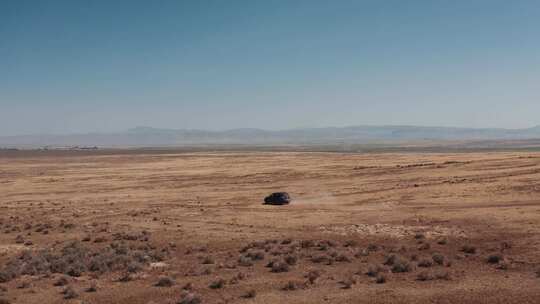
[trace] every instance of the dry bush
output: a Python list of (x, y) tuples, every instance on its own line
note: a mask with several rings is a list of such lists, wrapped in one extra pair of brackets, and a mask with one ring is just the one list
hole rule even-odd
[(69, 281), (67, 277), (63, 276), (61, 277), (52, 285), (57, 286), (64, 286), (68, 285)]
[(248, 267), (253, 266), (253, 262), (252, 259), (243, 255), (241, 255), (238, 259), (238, 264), (239, 266)]
[(468, 254), (475, 254), (477, 250), (476, 247), (475, 247), (471, 245), (464, 245), (463, 247), (462, 245), (461, 251)]
[(345, 280), (338, 282), (342, 284), (342, 288), (345, 289), (349, 289), (358, 282), (356, 280), (353, 275)]
[(448, 242), (446, 238), (442, 237), (437, 240), (437, 244), (442, 245), (446, 245), (447, 243)]
[(70, 285), (63, 290), (64, 299), (73, 299), (78, 297), (79, 295)]
[(423, 259), (419, 262), (417, 263), (418, 267), (422, 267), (427, 268), (433, 266), (433, 264), (431, 260), (427, 259)]
[(209, 256), (205, 256), (201, 258), (201, 263), (204, 264), (214, 264), (215, 262), (213, 258), (214, 257)]
[(16, 287), (19, 289), (23, 289), (30, 288), (32, 286), (30, 282), (28, 281), (23, 281)]
[(401, 273), (408, 272), (412, 270), (412, 267), (410, 263), (404, 259), (398, 258), (400, 259), (395, 260), (393, 265), (392, 266), (391, 271), (394, 273)]
[(436, 264), (441, 265), (443, 265), (445, 261), (445, 257), (441, 254), (437, 253), (435, 253), (432, 255), (432, 259)]
[(348, 254), (344, 253), (341, 253), (336, 256), (335, 257), (335, 261), (340, 262), (345, 262), (349, 263), (353, 260), (352, 259)]
[(89, 287), (85, 289), (85, 291), (90, 293), (97, 292), (98, 287), (97, 284), (98, 283), (93, 282)]
[(358, 258), (368, 256), (370, 252), (368, 249), (362, 249), (360, 250), (355, 253), (355, 257)]
[(433, 277), (430, 273), (426, 271), (421, 271), (417, 276), (417, 280), (420, 281), (425, 281), (432, 280), (433, 278)]
[(371, 277), (375, 277), (379, 275), (379, 273), (383, 271), (384, 269), (378, 265), (375, 265), (373, 264), (368, 266), (368, 270), (366, 271), (366, 275), (370, 276)]
[(157, 287), (172, 287), (175, 283), (175, 282), (172, 278), (165, 276), (161, 277), (160, 277), (158, 281), (155, 285)]
[(423, 243), (418, 246), (418, 250), (429, 250), (431, 247), (430, 243)]
[(283, 261), (277, 261), (273, 263), (272, 262), (271, 271), (275, 273), (288, 272), (289, 270), (289, 264), (288, 264)]
[(487, 263), (492, 264), (498, 264), (501, 260), (502, 262), (503, 258), (502, 255), (498, 254), (491, 254), (493, 255), (489, 255), (487, 259)]
[(249, 258), (254, 261), (260, 260), (264, 260), (265, 256), (265, 252), (261, 250), (249, 250), (245, 256)]
[(185, 290), (181, 293), (179, 301), (177, 301), (177, 304), (198, 304), (202, 303), (202, 301), (200, 297), (196, 294), (192, 292)]
[(314, 263), (322, 263), (331, 264), (333, 260), (333, 258), (326, 254), (317, 254), (311, 258), (311, 261)]
[(375, 282), (378, 284), (382, 284), (386, 283), (386, 277), (384, 275), (380, 274), (376, 276), (376, 278)]
[(383, 264), (388, 266), (392, 266), (398, 258), (399, 257), (395, 254), (391, 254), (386, 256), (384, 261)]
[(414, 237), (415, 239), (420, 240), (425, 239), (425, 235), (422, 233), (416, 233)]
[(225, 280), (221, 278), (217, 278), (209, 284), (209, 287), (212, 289), (220, 289), (224, 287), (226, 282), (225, 281)]
[(242, 297), (247, 299), (251, 298), (255, 298), (256, 296), (256, 291), (253, 289), (251, 289), (247, 291), (242, 295)]
[(310, 284), (314, 284), (321, 275), (320, 271), (316, 270), (310, 270), (305, 276)]
[(289, 281), (282, 287), (282, 290), (287, 291), (292, 291), (305, 288), (305, 284), (303, 282), (295, 281), (291, 281), (293, 280)]
[(230, 284), (236, 284), (240, 281), (245, 279), (247, 277), (244, 273), (240, 272), (239, 272), (232, 278), (229, 281)]
[(432, 272), (423, 271), (417, 275), (417, 280), (420, 281), (439, 280), (449, 280), (449, 273), (445, 271), (442, 271)]
[(311, 248), (316, 246), (314, 241), (312, 240), (302, 240), (300, 243), (301, 248), (306, 249)]
[(343, 246), (346, 247), (354, 247), (358, 246), (358, 242), (355, 240), (349, 240), (345, 241), (345, 242)]
[(298, 260), (298, 257), (296, 255), (290, 254), (286, 256), (285, 255), (284, 260), (287, 264), (292, 266), (297, 264)]

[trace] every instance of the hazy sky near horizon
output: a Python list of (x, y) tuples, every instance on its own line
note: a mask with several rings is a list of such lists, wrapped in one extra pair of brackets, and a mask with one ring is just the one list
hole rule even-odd
[(167, 128), (226, 129), (244, 127), (273, 129), (374, 124), (403, 124), (449, 126), (521, 128), (540, 124), (540, 1), (464, 0), (459, 1), (345, 0), (273, 0), (113, 1), (56, 1), (0, 0), (0, 135), (44, 133), (114, 132), (140, 125)]

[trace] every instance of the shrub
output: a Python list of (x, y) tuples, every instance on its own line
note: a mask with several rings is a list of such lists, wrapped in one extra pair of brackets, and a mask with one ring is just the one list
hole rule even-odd
[(346, 242), (345, 240), (344, 247), (356, 247), (358, 244), (359, 243), (355, 240), (347, 240)]
[(469, 245), (464, 245), (463, 247), (462, 245), (461, 251), (468, 254), (475, 254), (477, 250), (476, 251), (476, 247)]
[(321, 273), (317, 270), (310, 270), (305, 276), (310, 284), (314, 284), (316, 281), (321, 275)]
[(344, 289), (349, 289), (357, 282), (355, 278), (351, 276), (351, 277), (348, 278), (340, 282), (343, 286), (341, 287)]
[(289, 281), (283, 286), (282, 290), (288, 291), (292, 291), (304, 288), (305, 286), (302, 282), (294, 281)]
[(502, 255), (498, 254), (493, 254), (489, 256), (488, 255), (487, 262), (490, 264), (498, 264), (501, 260), (502, 262), (503, 258)]
[(73, 299), (78, 297), (79, 295), (71, 286), (67, 286), (62, 293), (64, 294), (64, 299)]
[(448, 241), (447, 240), (446, 238), (442, 237), (443, 238), (439, 238), (437, 241), (437, 244), (442, 245), (446, 245)]
[(386, 282), (386, 277), (384, 275), (378, 274), (380, 275), (377, 275), (375, 282), (378, 284), (382, 284)]
[(284, 260), (287, 264), (293, 266), (291, 265), (296, 265), (296, 264), (298, 260), (297, 256), (295, 255), (290, 254), (290, 255), (285, 256)]
[(155, 285), (155, 286), (160, 287), (170, 287), (174, 285), (175, 284), (174, 280), (169, 277), (163, 276), (164, 277), (160, 277), (158, 281)]
[(200, 297), (196, 294), (192, 292), (185, 290), (181, 293), (179, 301), (178, 300), (177, 304), (200, 304), (202, 301)]
[(259, 260), (264, 260), (265, 256), (265, 255), (264, 251), (258, 250), (252, 250), (254, 251), (250, 251), (246, 254), (246, 258), (247, 257), (254, 261)]
[(366, 275), (371, 276), (369, 277), (374, 277), (378, 276), (381, 271), (383, 270), (382, 267), (381, 267), (377, 265), (373, 265), (373, 264), (368, 266), (368, 270), (366, 271)]
[(206, 256), (201, 259), (202, 260), (201, 263), (204, 264), (213, 264), (215, 263), (214, 259), (210, 256)]
[(224, 287), (225, 283), (226, 283), (224, 279), (220, 278), (217, 278), (217, 279), (211, 282), (209, 286), (212, 289), (220, 289)]
[(386, 256), (385, 261), (382, 263), (385, 265), (390, 266), (394, 265), (395, 262), (398, 258), (398, 256), (394, 254), (389, 254), (391, 255)]
[(420, 240), (425, 239), (425, 235), (422, 233), (416, 233), (414, 237), (415, 239)]
[(256, 291), (253, 289), (251, 289), (249, 290), (242, 295), (243, 298), (255, 298), (256, 296)]
[(271, 271), (275, 273), (288, 272), (289, 270), (289, 264), (286, 263), (281, 261), (279, 261), (272, 263), (271, 270)]
[(411, 271), (412, 268), (409, 262), (403, 259), (397, 259), (394, 263), (391, 270), (395, 273), (402, 273)]
[(252, 259), (249, 258), (245, 256), (241, 255), (238, 260), (238, 264), (239, 266), (248, 267), (253, 266), (253, 264)]
[(425, 281), (432, 280), (433, 278), (430, 273), (429, 273), (426, 271), (421, 271), (417, 276), (417, 280), (420, 281)]
[(427, 259), (423, 259), (418, 263), (418, 267), (425, 267), (423, 268), (431, 267), (432, 265), (432, 261)]
[(69, 282), (68, 279), (64, 276), (61, 277), (52, 285), (57, 286), (64, 286), (68, 285)]
[(351, 257), (347, 254), (343, 253), (340, 253), (335, 257), (335, 261), (340, 262), (349, 262), (349, 264), (352, 260)]
[(98, 288), (96, 283), (92, 283), (86, 290), (85, 288), (85, 291), (91, 293), (93, 292), (97, 292), (97, 288)]
[(422, 244), (418, 246), (418, 250), (429, 250), (431, 247), (430, 243), (422, 243)]
[(331, 263), (329, 262), (333, 259), (331, 257), (325, 254), (319, 254), (312, 257), (311, 260), (314, 263)]
[(442, 254), (436, 253), (435, 252), (432, 256), (432, 259), (435, 263), (439, 265), (443, 265), (445, 260), (445, 258)]

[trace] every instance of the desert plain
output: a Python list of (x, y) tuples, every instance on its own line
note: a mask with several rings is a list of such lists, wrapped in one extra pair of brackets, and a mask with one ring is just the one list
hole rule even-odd
[[(350, 153), (225, 151), (209, 152), (119, 150), (115, 151), (69, 151), (1, 152), (0, 157), (0, 303), (120, 303), (125, 304), (204, 303), (540, 303), (540, 152), (405, 153)], [(276, 191), (287, 191), (293, 199), (291, 204), (283, 206), (262, 205), (264, 197)]]

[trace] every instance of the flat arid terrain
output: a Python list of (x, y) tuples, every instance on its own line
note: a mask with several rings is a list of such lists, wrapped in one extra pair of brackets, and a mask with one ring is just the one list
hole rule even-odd
[[(464, 303), (540, 303), (540, 152), (403, 153), (228, 152), (98, 152), (13, 151), (0, 155), (0, 303), (145, 303)], [(294, 200), (286, 206), (262, 205), (265, 196), (278, 191), (287, 191)]]

